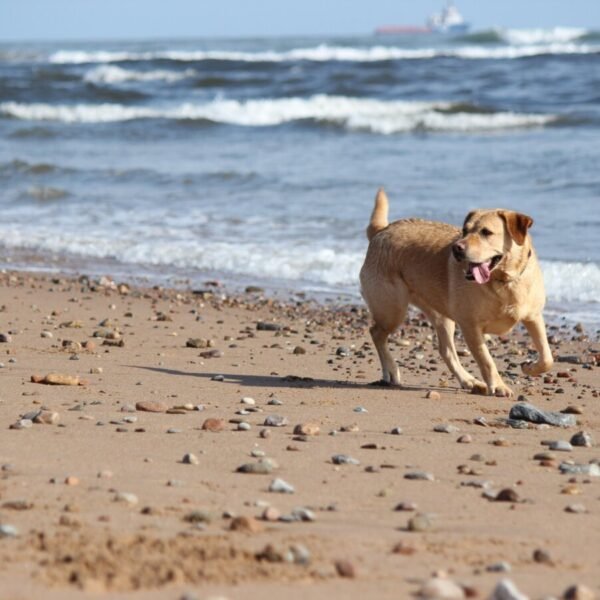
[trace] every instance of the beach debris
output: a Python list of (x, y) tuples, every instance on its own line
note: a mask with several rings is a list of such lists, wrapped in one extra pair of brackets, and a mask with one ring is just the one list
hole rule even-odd
[(81, 379), (77, 376), (73, 376), (57, 373), (50, 373), (44, 376), (36, 375), (31, 375), (31, 382), (33, 383), (51, 385), (78, 386), (83, 386), (88, 385), (86, 381)]
[(555, 426), (566, 427), (573, 426), (577, 424), (576, 418), (572, 415), (558, 412), (546, 411), (542, 410), (527, 402), (514, 404), (509, 413), (509, 419), (529, 421), (530, 422), (540, 424), (544, 423)]

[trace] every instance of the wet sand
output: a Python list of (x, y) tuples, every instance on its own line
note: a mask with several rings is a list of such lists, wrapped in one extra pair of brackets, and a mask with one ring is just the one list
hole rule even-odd
[[(531, 342), (519, 331), (491, 342), (493, 355), (515, 393), (513, 399), (475, 396), (458, 389), (437, 353), (433, 329), (416, 314), (392, 340), (392, 352), (401, 364), (403, 390), (368, 385), (379, 377), (379, 364), (368, 335), (369, 317), (362, 306), (318, 305), (300, 298), (286, 302), (271, 300), (258, 290), (234, 297), (215, 285), (194, 291), (131, 288), (104, 281), (6, 272), (0, 276), (0, 342), (0, 524), (0, 586), (3, 598), (140, 598), (281, 598), (404, 598), (416, 594), (435, 573), (457, 584), (465, 597), (488, 597), (500, 579), (509, 578), (529, 598), (560, 597), (569, 585), (581, 584), (600, 594), (600, 476), (561, 474), (563, 461), (586, 465), (600, 460), (596, 445), (550, 452), (544, 442), (569, 439), (580, 430), (600, 439), (598, 340), (594, 332), (559, 326), (548, 330), (557, 362), (546, 378), (523, 378), (519, 365), (526, 359)], [(504, 421), (520, 395), (543, 410), (574, 412), (578, 425), (566, 429), (532, 424), (523, 429), (508, 427)], [(78, 379), (80, 385), (45, 385), (31, 380), (55, 373)], [(269, 487), (276, 477), (293, 486), (294, 493), (270, 492)], [(246, 463), (261, 464), (266, 475), (237, 472)], [(345, 455), (359, 464), (333, 464), (335, 455)], [(280, 427), (263, 425), (269, 416), (279, 416)], [(215, 419), (216, 432), (201, 428), (207, 419)], [(26, 413), (49, 424), (19, 421)], [(310, 435), (304, 435), (293, 431), (301, 423)], [(476, 372), (469, 355), (462, 362)], [(492, 499), (503, 489), (505, 501)], [(406, 479), (415, 472), (426, 479)], [(191, 465), (182, 461), (191, 452)]]

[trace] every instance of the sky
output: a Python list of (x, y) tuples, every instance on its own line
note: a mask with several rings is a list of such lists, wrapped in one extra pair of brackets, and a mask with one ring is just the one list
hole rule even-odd
[[(429, 14), (442, 8), (443, 0), (165, 0), (0, 0), (0, 41), (25, 40), (114, 39), (169, 37), (233, 37), (370, 33), (376, 26), (386, 24), (421, 25)], [(457, 0), (457, 5), (467, 20), (478, 30), (494, 26), (518, 28), (547, 28), (557, 26), (572, 26), (600, 30), (600, 0)]]

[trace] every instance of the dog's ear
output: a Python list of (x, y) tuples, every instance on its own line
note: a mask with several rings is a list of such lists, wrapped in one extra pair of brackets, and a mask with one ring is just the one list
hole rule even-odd
[(473, 210), (469, 212), (465, 218), (463, 224), (463, 233), (464, 235), (464, 230), (467, 224), (470, 220), (476, 213), (477, 211), (475, 210)]
[(504, 220), (510, 236), (520, 247), (524, 243), (528, 230), (533, 224), (533, 219), (525, 214), (519, 213), (512, 211), (500, 211), (500, 215)]

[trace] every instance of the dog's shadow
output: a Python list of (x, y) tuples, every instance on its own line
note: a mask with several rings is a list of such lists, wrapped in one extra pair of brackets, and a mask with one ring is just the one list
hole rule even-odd
[[(282, 376), (278, 375), (256, 375), (235, 373), (184, 371), (166, 368), (135, 365), (128, 365), (128, 367), (174, 376), (196, 377), (231, 384), (248, 387), (287, 388), (301, 388), (314, 389), (325, 388), (363, 390), (373, 389), (422, 392), (434, 389), (443, 389), (433, 386), (403, 385), (399, 387), (388, 385), (380, 381), (367, 383), (337, 380), (321, 379), (291, 375)], [(443, 388), (446, 392), (449, 388)]]

